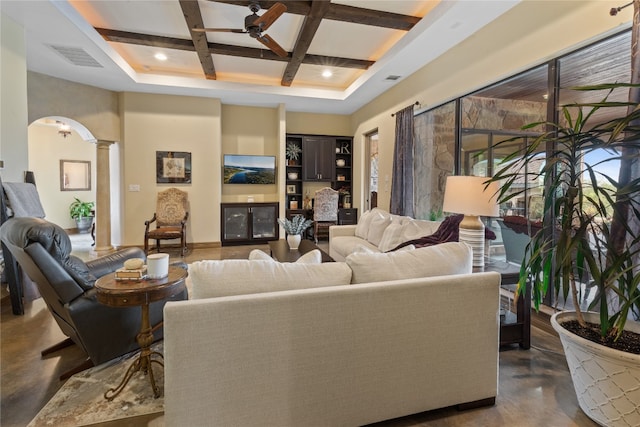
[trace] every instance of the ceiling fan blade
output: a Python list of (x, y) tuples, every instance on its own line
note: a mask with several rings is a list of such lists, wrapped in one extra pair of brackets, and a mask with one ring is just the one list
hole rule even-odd
[(282, 3), (276, 3), (267, 10), (267, 11), (256, 19), (253, 23), (255, 25), (260, 26), (262, 31), (266, 31), (273, 23), (276, 19), (280, 17), (285, 11), (286, 13), (287, 7)]
[(220, 28), (219, 28), (193, 28), (192, 30), (195, 32), (221, 32), (240, 33), (247, 33), (247, 31), (243, 29)]
[(288, 52), (286, 51), (276, 42), (268, 35), (265, 34), (256, 38), (257, 40), (279, 56), (282, 57), (288, 57)]

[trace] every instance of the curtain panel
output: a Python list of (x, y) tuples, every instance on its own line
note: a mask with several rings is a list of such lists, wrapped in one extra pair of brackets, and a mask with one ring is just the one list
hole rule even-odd
[(414, 179), (413, 170), (414, 148), (414, 104), (395, 113), (396, 120), (395, 133), (395, 143), (392, 176), (390, 211), (392, 214), (403, 215), (414, 217)]

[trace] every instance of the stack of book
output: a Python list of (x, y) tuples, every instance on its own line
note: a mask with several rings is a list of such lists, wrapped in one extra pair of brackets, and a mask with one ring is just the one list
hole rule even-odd
[(115, 276), (116, 280), (140, 280), (145, 278), (147, 274), (147, 270), (146, 265), (139, 269), (132, 269), (120, 268), (115, 272)]

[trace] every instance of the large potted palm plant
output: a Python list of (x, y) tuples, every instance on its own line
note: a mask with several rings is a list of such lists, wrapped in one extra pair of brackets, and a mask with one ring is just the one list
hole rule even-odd
[[(526, 146), (506, 157), (491, 180), (500, 183), (499, 201), (503, 203), (524, 194), (519, 185), (526, 176), (526, 182), (544, 182), (544, 228), (533, 236), (521, 267), (517, 294), (522, 294), (528, 282), (531, 286), (534, 306), (537, 310), (548, 292), (554, 291), (556, 301), (572, 301), (571, 312), (566, 309), (553, 315), (550, 321), (561, 339), (580, 406), (587, 415), (601, 425), (640, 425), (640, 324), (632, 320), (640, 311), (640, 274), (638, 264), (640, 256), (640, 180), (632, 179), (625, 183), (603, 171), (606, 163), (619, 164), (640, 163), (640, 129), (637, 125), (640, 115), (639, 104), (609, 101), (609, 96), (615, 88), (634, 86), (626, 84), (607, 84), (573, 89), (585, 91), (606, 90), (606, 95), (598, 102), (567, 105), (562, 107), (559, 123), (540, 122), (527, 125), (522, 129), (534, 132)], [(587, 286), (596, 292), (585, 313), (580, 306), (580, 299)], [(623, 248), (615, 246), (620, 239), (611, 230), (615, 222), (625, 235)], [(540, 154), (547, 152), (546, 161), (541, 168), (534, 170), (533, 165), (540, 165)], [(608, 112), (616, 112), (613, 119), (595, 120)], [(595, 161), (591, 161), (593, 153), (608, 153)], [(512, 145), (516, 137), (496, 145)]]

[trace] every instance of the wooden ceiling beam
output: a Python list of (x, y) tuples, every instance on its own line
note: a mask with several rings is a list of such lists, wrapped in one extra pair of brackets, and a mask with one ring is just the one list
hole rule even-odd
[(196, 0), (179, 0), (187, 26), (190, 32), (193, 44), (200, 61), (206, 79), (212, 80), (216, 80), (216, 74), (213, 60), (208, 48), (208, 41), (205, 33), (192, 31), (195, 28), (204, 28), (203, 18), (202, 17), (200, 8)]
[[(329, 9), (325, 17), (327, 19), (366, 25), (409, 31), (416, 23), (420, 21), (421, 17), (400, 14), (339, 4), (330, 3)], [(319, 2), (319, 0), (314, 1), (282, 0), (278, 2), (287, 5), (287, 13), (309, 16), (313, 3)], [(227, 0), (208, 0), (210, 1), (247, 7), (249, 1)], [(276, 1), (259, 1), (260, 6), (264, 9), (270, 8)], [(328, 0), (320, 0), (324, 2)]]
[(290, 87), (307, 53), (311, 43), (322, 20), (329, 10), (330, 1), (317, 1), (312, 3), (310, 13), (305, 17), (303, 25), (299, 33), (289, 62), (283, 74), (281, 81), (282, 86)]
[(365, 25), (408, 31), (420, 21), (420, 17), (411, 16), (388, 12), (362, 8), (339, 4), (332, 4), (330, 9), (325, 18), (328, 19)]
[[(192, 41), (187, 39), (181, 39), (127, 32), (118, 30), (99, 28), (94, 28), (106, 41), (122, 43), (158, 47), (188, 51), (194, 51), (196, 50)], [(208, 43), (208, 49), (210, 54), (216, 54), (249, 58), (256, 59), (280, 61), (287, 62), (290, 58), (281, 58), (270, 50), (214, 43)], [(307, 53), (302, 63), (320, 65), (327, 65), (345, 68), (366, 69), (373, 65), (374, 61), (318, 55), (308, 55)]]

